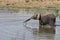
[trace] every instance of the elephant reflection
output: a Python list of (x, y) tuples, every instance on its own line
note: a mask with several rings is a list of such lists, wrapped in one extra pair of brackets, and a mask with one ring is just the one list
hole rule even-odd
[(54, 14), (42, 14), (44, 15), (40, 14), (34, 14), (33, 16), (23, 22), (26, 22), (32, 19), (37, 20), (39, 20), (39, 26), (42, 25), (46, 25), (55, 26), (55, 22), (56, 18)]

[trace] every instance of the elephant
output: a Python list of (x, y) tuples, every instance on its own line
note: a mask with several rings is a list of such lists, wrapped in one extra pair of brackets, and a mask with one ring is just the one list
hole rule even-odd
[(39, 20), (39, 26), (44, 25), (55, 26), (56, 18), (57, 17), (53, 14), (49, 13), (50, 14), (42, 14), (44, 15), (40, 14), (34, 14), (33, 16), (23, 22), (26, 22), (32, 19), (37, 20)]

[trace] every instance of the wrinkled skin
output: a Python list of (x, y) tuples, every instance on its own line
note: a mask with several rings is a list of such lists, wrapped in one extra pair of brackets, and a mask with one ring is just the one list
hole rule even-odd
[(42, 15), (40, 14), (34, 14), (33, 16), (25, 21), (23, 22), (26, 22), (32, 19), (37, 20), (39, 20), (39, 25), (46, 25), (55, 26), (55, 22), (56, 18), (55, 15), (51, 14)]

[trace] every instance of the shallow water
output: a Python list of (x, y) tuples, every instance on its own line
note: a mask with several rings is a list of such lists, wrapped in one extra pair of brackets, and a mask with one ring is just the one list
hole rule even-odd
[[(32, 13), (34, 12), (29, 12), (27, 15), (27, 12), (20, 11), (19, 13), (12, 13), (5, 11), (6, 12), (2, 12), (4, 11), (0, 12), (0, 40), (60, 40), (60, 26), (56, 26), (55, 29), (56, 29), (56, 33), (54, 34), (43, 33), (39, 33), (37, 32), (38, 30), (37, 29), (39, 25), (38, 22), (38, 20), (30, 20), (27, 24), (28, 27), (25, 27), (23, 23), (23, 21), (24, 21), (32, 16), (33, 14)], [(57, 17), (56, 22), (56, 24), (60, 24), (59, 21), (60, 21)], [(30, 30), (29, 28), (30, 26)], [(30, 15), (30, 13), (31, 13), (31, 14)]]

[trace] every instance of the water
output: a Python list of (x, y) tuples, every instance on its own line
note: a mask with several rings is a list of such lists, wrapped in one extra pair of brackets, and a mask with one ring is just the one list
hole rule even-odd
[[(15, 13), (11, 13), (6, 11), (2, 12), (4, 11), (0, 12), (0, 40), (60, 40), (60, 26), (56, 26), (55, 30), (56, 28), (56, 33), (54, 34), (43, 33), (39, 33), (37, 32), (38, 30), (37, 29), (39, 25), (38, 22), (38, 20), (30, 20), (27, 24), (28, 28), (25, 27), (23, 23), (23, 21), (24, 21), (32, 16), (33, 14), (32, 13), (34, 12), (29, 12), (27, 15), (27, 12), (19, 11), (21, 12)], [(56, 21), (58, 21), (59, 21), (58, 17)], [(57, 22), (56, 22), (56, 24), (60, 24)], [(30, 26), (31, 29), (29, 29)], [(31, 13), (31, 14), (30, 15), (30, 13)]]

